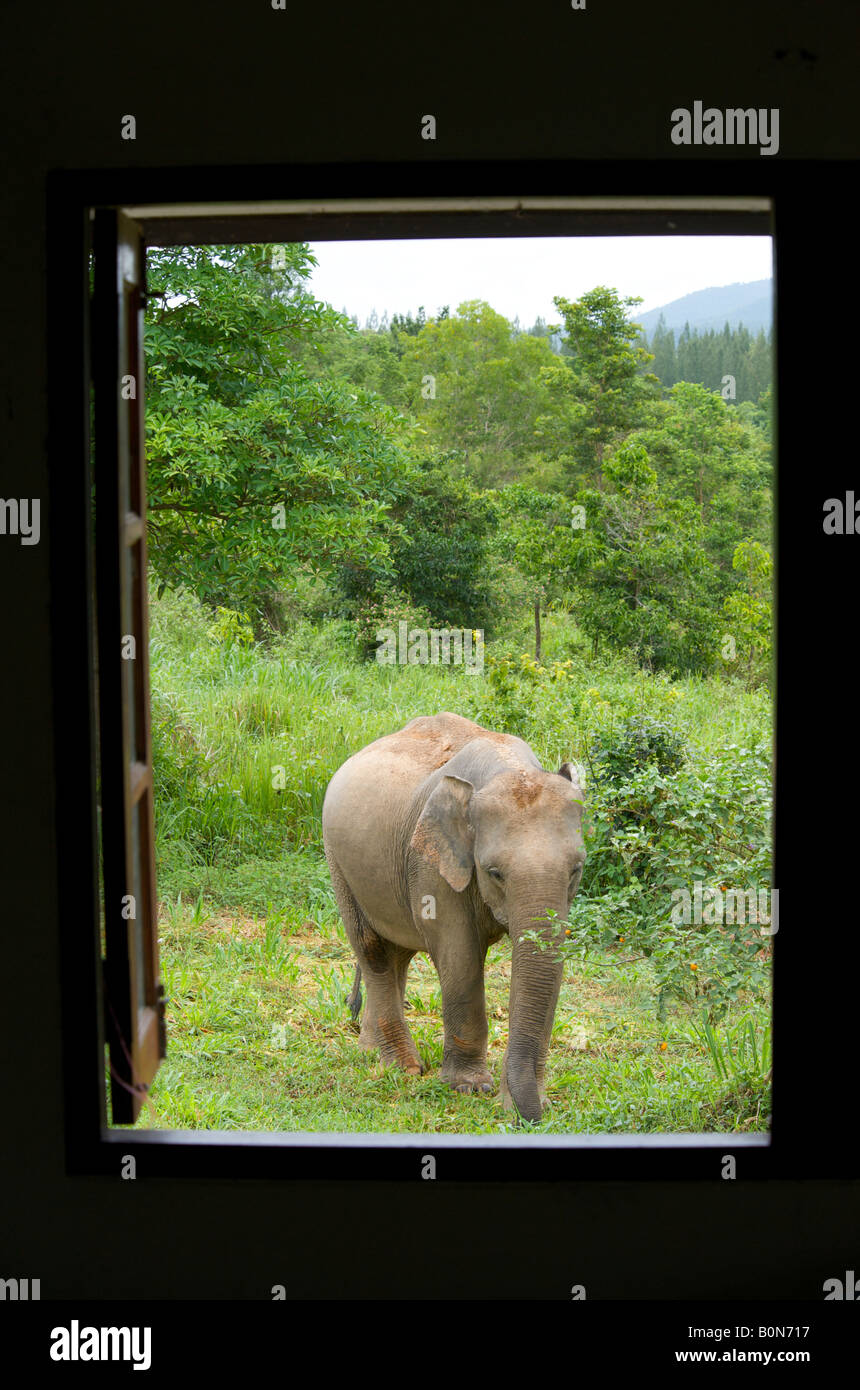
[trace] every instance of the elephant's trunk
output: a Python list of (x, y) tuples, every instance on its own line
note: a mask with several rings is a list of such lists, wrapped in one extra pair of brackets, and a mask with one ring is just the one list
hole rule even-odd
[[(513, 1103), (524, 1119), (534, 1122), (540, 1120), (544, 1095), (544, 1066), (563, 973), (563, 960), (557, 949), (563, 935), (568, 910), (566, 888), (554, 883), (536, 896), (533, 884), (528, 904), (518, 904), (509, 921), (512, 944), (512, 970), (509, 1015), (509, 1039), (502, 1070), (501, 1093), (504, 1104)], [(523, 940), (523, 934), (535, 930), (541, 934), (538, 941)], [(549, 911), (557, 914), (552, 921), (548, 916)]]

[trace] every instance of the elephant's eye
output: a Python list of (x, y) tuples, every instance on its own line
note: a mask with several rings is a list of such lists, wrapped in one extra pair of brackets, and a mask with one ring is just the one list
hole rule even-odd
[(504, 879), (502, 872), (496, 867), (491, 867), (486, 870), (488, 874), (495, 882), (502, 883)]

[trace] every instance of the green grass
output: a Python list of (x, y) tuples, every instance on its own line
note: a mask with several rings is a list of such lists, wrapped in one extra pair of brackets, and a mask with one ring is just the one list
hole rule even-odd
[[(296, 910), (273, 912), (266, 920), (223, 910), (206, 913), (196, 904), (165, 906), (161, 939), (162, 966), (168, 1002), (169, 1053), (153, 1085), (154, 1120), (144, 1111), (140, 1125), (173, 1128), (228, 1128), (297, 1131), (385, 1131), (482, 1134), (513, 1131), (512, 1120), (496, 1096), (460, 1096), (439, 1080), (443, 1037), (439, 983), (429, 958), (415, 957), (407, 983), (407, 1019), (428, 1071), (417, 1079), (381, 1066), (376, 1054), (362, 1050), (345, 1001), (353, 975), (353, 957), (331, 910), (306, 920)], [(727, 1073), (715, 1066), (692, 1009), (677, 1009), (662, 1025), (657, 1022), (648, 962), (627, 963), (620, 952), (617, 961), (571, 965), (567, 970), (552, 1035), (547, 1074), (548, 1110), (534, 1132), (664, 1132), (765, 1129), (769, 1112), (768, 1079), (760, 1060), (769, 1035), (765, 1019), (743, 1009), (716, 1032), (717, 1045), (729, 1051), (726, 1035), (753, 1034), (760, 1058)], [(486, 971), (490, 1068), (497, 1081), (506, 1042), (510, 962), (509, 943), (491, 947)]]
[[(219, 643), (202, 608), (186, 594), (151, 600), (151, 654), (161, 961), (167, 1001), (168, 1051), (138, 1125), (176, 1128), (494, 1133), (514, 1127), (496, 1096), (459, 1096), (441, 1082), (442, 1028), (439, 982), (429, 958), (415, 957), (408, 977), (407, 1018), (428, 1071), (418, 1079), (381, 1067), (376, 1054), (361, 1050), (345, 1004), (354, 962), (336, 912), (321, 845), (319, 814), (327, 783), (338, 766), (359, 747), (420, 715), (451, 709), (496, 729), (511, 721), (548, 768), (580, 755), (587, 739), (611, 719), (638, 712), (667, 721), (687, 738), (693, 758), (769, 733), (769, 697), (723, 680), (672, 681), (643, 674), (623, 655), (587, 660), (588, 647), (564, 613), (546, 621), (544, 662), (572, 662), (564, 678), (547, 685), (539, 674), (517, 686), (518, 708), (501, 702), (489, 679), (452, 668), (386, 667), (355, 661), (344, 624), (301, 625), (267, 649)], [(617, 947), (568, 964), (547, 1063), (548, 1108), (537, 1132), (765, 1130), (769, 1114), (769, 1003), (746, 993), (709, 1037), (694, 1006), (680, 1003), (658, 1022), (652, 964)], [(491, 1070), (498, 1081), (506, 1038), (511, 947), (504, 941), (491, 949), (486, 971)], [(505, 641), (528, 651), (527, 621)]]

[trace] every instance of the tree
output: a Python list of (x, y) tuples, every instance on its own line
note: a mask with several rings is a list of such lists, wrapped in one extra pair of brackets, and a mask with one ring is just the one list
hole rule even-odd
[(406, 409), (409, 392), (399, 356), (395, 349), (392, 332), (383, 329), (354, 331), (352, 327), (337, 325), (325, 334), (319, 345), (319, 350), (307, 365), (311, 375), (322, 380), (338, 378), (381, 396), (385, 402), (399, 411)]
[(510, 323), (482, 300), (462, 302), (453, 317), (428, 321), (404, 348), (403, 366), (411, 385), (410, 405), (434, 445), (445, 452), (457, 450), (471, 473), (483, 485), (500, 484), (518, 476), (535, 445), (534, 428), (536, 416), (550, 404), (541, 379), (541, 368), (554, 360), (548, 341), (525, 334), (514, 336)]
[(207, 602), (244, 608), (260, 623), (272, 612), (270, 596), (290, 568), (305, 562), (314, 572), (331, 571), (355, 555), (384, 573), (390, 563), (383, 523), (393, 504), (409, 490), (410, 426), (378, 398), (339, 381), (314, 380), (303, 361), (317, 352), (320, 338), (346, 321), (309, 294), (303, 284), (315, 262), (306, 245), (185, 248), (152, 251), (148, 256), (147, 357), (147, 446), (149, 465), (149, 548), (153, 570), (162, 583), (186, 584)]
[(715, 565), (729, 577), (734, 547), (746, 536), (756, 536), (766, 542), (771, 506), (769, 445), (752, 420), (745, 424), (736, 407), (722, 399), (721, 395), (698, 384), (682, 381), (671, 387), (668, 400), (661, 405), (660, 427), (639, 431), (632, 437), (646, 448), (658, 472), (663, 489), (695, 502), (704, 528), (704, 542)]
[(586, 512), (586, 526), (575, 535), (576, 549), (573, 568), (578, 580), (577, 619), (596, 645), (602, 636), (613, 645), (632, 650), (643, 665), (678, 672), (707, 671), (717, 656), (717, 628), (708, 591), (710, 564), (703, 546), (703, 526), (694, 502), (661, 492), (656, 472), (642, 443), (630, 439), (604, 460), (604, 488), (583, 490), (576, 498)]
[(661, 387), (654, 374), (641, 372), (653, 356), (636, 343), (641, 329), (626, 318), (626, 309), (642, 301), (638, 297), (620, 298), (615, 290), (599, 286), (574, 303), (558, 295), (553, 301), (563, 315), (565, 336), (562, 357), (545, 368), (541, 375), (556, 408), (537, 422), (537, 435), (567, 459), (571, 491), (584, 484), (599, 489), (603, 486), (602, 468), (605, 450), (622, 441), (629, 432), (651, 423)]
[(467, 479), (451, 477), (443, 459), (424, 457), (412, 475), (408, 497), (402, 497), (391, 509), (392, 533), (389, 539), (390, 573), (385, 575), (356, 558), (343, 567), (337, 582), (351, 616), (357, 604), (366, 604), (393, 590), (431, 617), (437, 626), (448, 628), (489, 628), (492, 624), (495, 597), (487, 550), (498, 520), (493, 495), (475, 491)]
[(756, 400), (770, 385), (772, 372), (771, 368), (772, 360), (771, 334), (766, 335), (762, 328), (751, 345), (748, 359), (749, 381), (749, 395)]
[(763, 391), (756, 402), (750, 401), (743, 401), (738, 404), (738, 417), (743, 424), (753, 429), (770, 445), (772, 438), (772, 416), (773, 410), (772, 389), (769, 385), (767, 390)]
[[(391, 317), (390, 328), (394, 349), (400, 357), (405, 350), (408, 339), (413, 337), (420, 333), (426, 322), (425, 310), (423, 305), (419, 307), (417, 316), (413, 316), (410, 311), (406, 315), (395, 314)], [(439, 316), (447, 318), (447, 313)]]
[(676, 357), (674, 331), (666, 328), (665, 317), (661, 314), (650, 345), (650, 349), (653, 355), (653, 371), (666, 391), (671, 387), (677, 379)]
[(742, 577), (742, 586), (724, 600), (724, 613), (731, 630), (727, 635), (732, 639), (724, 658), (731, 669), (743, 669), (747, 685), (751, 687), (764, 682), (768, 676), (772, 647), (772, 577), (773, 563), (770, 553), (756, 540), (745, 540), (738, 545), (733, 556), (733, 567)]
[(549, 338), (551, 334), (550, 330), (545, 320), (542, 316), (538, 316), (530, 329), (524, 330), (532, 336), (543, 338)]
[(519, 484), (503, 487), (495, 494), (499, 511), (498, 553), (524, 578), (526, 590), (534, 614), (535, 658), (540, 663), (542, 642), (541, 613), (545, 604), (561, 596), (569, 586), (575, 553), (572, 537), (573, 511), (570, 499), (559, 493), (548, 493)]

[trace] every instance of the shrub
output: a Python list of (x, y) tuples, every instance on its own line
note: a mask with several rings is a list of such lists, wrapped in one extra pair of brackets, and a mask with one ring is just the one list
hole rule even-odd
[(403, 593), (387, 588), (381, 592), (364, 598), (356, 604), (354, 612), (355, 635), (360, 656), (364, 659), (374, 659), (380, 640), (376, 634), (386, 628), (398, 635), (400, 622), (405, 622), (408, 629), (417, 628), (428, 630), (446, 626), (446, 624), (435, 623), (427, 611), (415, 604)]
[(716, 922), (676, 923), (673, 912), (678, 889), (693, 894), (697, 882), (707, 900), (706, 889), (762, 890), (770, 878), (769, 816), (772, 794), (769, 748), (761, 744), (746, 748), (732, 745), (690, 767), (665, 774), (653, 763), (613, 782), (593, 783), (588, 789), (585, 834), (589, 853), (581, 889), (571, 909), (567, 949), (581, 956), (593, 950), (617, 950), (619, 945), (651, 959), (660, 1013), (672, 997), (700, 1003), (709, 1019), (719, 1018), (744, 992), (760, 998), (768, 986), (772, 941), (757, 926)]
[(599, 774), (614, 782), (627, 780), (645, 768), (652, 766), (665, 776), (674, 773), (683, 765), (686, 753), (686, 745), (681, 735), (664, 723), (645, 717), (631, 717), (623, 721), (620, 725), (603, 729), (590, 750), (589, 761)]
[(254, 629), (246, 614), (223, 606), (217, 606), (215, 621), (209, 626), (208, 633), (211, 640), (223, 646), (230, 647), (234, 645), (249, 646), (254, 643)]

